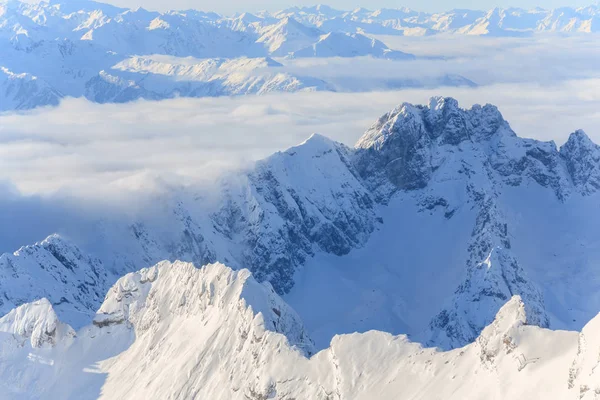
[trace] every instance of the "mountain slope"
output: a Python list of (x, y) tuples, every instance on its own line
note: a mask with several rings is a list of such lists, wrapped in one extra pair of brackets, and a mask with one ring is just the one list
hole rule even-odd
[[(584, 134), (574, 133), (569, 141), (583, 140), (586, 157), (576, 157), (550, 143), (518, 138), (494, 106), (487, 106), (461, 110), (453, 99), (433, 99), (429, 106), (402, 105), (381, 118), (358, 142), (353, 164), (376, 202), (383, 206), (375, 208), (384, 223), (361, 248), (344, 260), (318, 255), (307, 263), (296, 279), (298, 283), (287, 300), (300, 312), (319, 345), (324, 346), (332, 333), (360, 331), (375, 327), (392, 331), (410, 333), (419, 340), (447, 348), (460, 346), (473, 340), (506, 300), (516, 294), (522, 295), (533, 323), (543, 326), (578, 327), (592, 317), (600, 305), (567, 293), (578, 293), (577, 287), (584, 287), (587, 294), (599, 285), (592, 265), (599, 261), (595, 224), (597, 189), (588, 191), (584, 183), (596, 178), (579, 177), (571, 163), (576, 163), (587, 171), (595, 171), (597, 149)], [(582, 244), (584, 257), (572, 246), (559, 255), (546, 247), (545, 240), (558, 244), (567, 230), (570, 239)], [(331, 286), (318, 284), (325, 279), (329, 282), (347, 282)], [(436, 319), (424, 320), (423, 315), (431, 315), (440, 310)], [(438, 248), (439, 256), (429, 253)], [(312, 313), (317, 304), (322, 310)], [(327, 314), (339, 316), (333, 320)]]
[(359, 34), (329, 33), (320, 37), (316, 43), (291, 53), (290, 57), (345, 57), (368, 56), (398, 60), (410, 60), (415, 58), (413, 55), (389, 49), (384, 43), (378, 40), (369, 38), (363, 35)]
[(100, 103), (114, 102), (121, 103), (143, 98), (152, 100), (179, 97), (198, 97), (261, 94), (276, 92), (285, 92), (330, 90), (329, 85), (324, 81), (310, 77), (296, 76), (283, 71), (283, 65), (269, 58), (210, 59), (196, 60), (195, 59), (151, 56), (146, 57), (136, 56), (122, 61), (106, 71), (102, 71), (86, 83), (85, 98)]
[(0, 66), (0, 111), (17, 110), (21, 110), (34, 108), (40, 105), (57, 105), (62, 96), (59, 92), (50, 87), (47, 83), (40, 80), (36, 77), (26, 73), (18, 74), (12, 72), (6, 68)]
[(271, 55), (276, 56), (284, 56), (307, 46), (318, 40), (322, 33), (318, 29), (304, 26), (293, 18), (285, 17), (275, 25), (267, 27), (261, 33), (261, 35), (256, 42), (263, 44)]

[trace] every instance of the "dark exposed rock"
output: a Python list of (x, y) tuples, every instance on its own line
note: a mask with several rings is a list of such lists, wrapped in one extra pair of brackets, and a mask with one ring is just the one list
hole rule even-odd
[(589, 195), (596, 192), (600, 189), (600, 147), (591, 141), (587, 135), (581, 129), (571, 134), (567, 142), (561, 147), (560, 154), (564, 160), (569, 174), (575, 187), (584, 195)]

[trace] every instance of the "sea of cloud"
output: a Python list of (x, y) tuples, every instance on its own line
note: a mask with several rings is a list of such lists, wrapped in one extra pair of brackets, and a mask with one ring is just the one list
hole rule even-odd
[(39, 109), (23, 113), (0, 113), (0, 252), (37, 239), (103, 207), (139, 206), (140, 194), (165, 192), (175, 187), (205, 187), (226, 171), (247, 167), (254, 161), (301, 142), (316, 132), (351, 146), (379, 116), (402, 102), (426, 103), (431, 96), (453, 96), (466, 108), (476, 103), (497, 105), (518, 135), (563, 143), (572, 131), (581, 128), (600, 143), (600, 73), (593, 70), (600, 60), (600, 50), (590, 35), (569, 37), (542, 36), (531, 39), (494, 39), (455, 37), (439, 38), (383, 38), (392, 46), (427, 58), (413, 63), (401, 63), (364, 59), (316, 59), (295, 61), (289, 68), (323, 76), (365, 77), (424, 76), (445, 73), (460, 74), (479, 83), (477, 88), (448, 87), (345, 93), (322, 92), (274, 94), (259, 96), (167, 100), (158, 102), (142, 101), (125, 104), (94, 104), (82, 99), (65, 99), (58, 107)]

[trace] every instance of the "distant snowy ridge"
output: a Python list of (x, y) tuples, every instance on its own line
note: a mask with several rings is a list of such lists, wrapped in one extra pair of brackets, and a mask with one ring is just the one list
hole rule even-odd
[(365, 35), (354, 33), (346, 33), (333, 32), (320, 36), (317, 42), (308, 46), (289, 53), (289, 57), (297, 58), (300, 57), (343, 57), (372, 56), (394, 60), (410, 60), (415, 59), (414, 55), (401, 52), (389, 49), (384, 43), (378, 40), (369, 38)]
[(267, 24), (274, 18), (294, 18), (304, 24), (335, 32), (362, 32), (368, 34), (379, 34), (413, 36), (419, 36), (446, 33), (493, 36), (524, 36), (539, 32), (590, 33), (599, 31), (598, 19), (600, 7), (593, 5), (586, 7), (563, 7), (552, 10), (547, 10), (540, 8), (529, 9), (515, 8), (497, 8), (487, 11), (460, 9), (430, 13), (421, 12), (405, 8), (372, 10), (361, 8), (350, 11), (336, 10), (327, 6), (307, 7), (293, 7), (271, 14), (261, 12), (260, 17), (252, 20), (252, 25)]
[(51, 87), (50, 85), (34, 76), (26, 73), (17, 74), (3, 67), (0, 67), (0, 107), (0, 111), (17, 110), (30, 109), (42, 105), (46, 105), (50, 106), (57, 105), (62, 97), (61, 93)]
[[(24, 305), (0, 320), (0, 386), (6, 399), (26, 399), (44, 396), (85, 399), (142, 399), (153, 397), (182, 399), (196, 397), (228, 399), (304, 398), (319, 399), (383, 399), (408, 398), (447, 399), (524, 398), (530, 396), (567, 399), (593, 399), (600, 389), (596, 375), (600, 346), (597, 316), (581, 332), (551, 331), (529, 325), (524, 305), (518, 296), (509, 299), (475, 342), (463, 348), (447, 352), (424, 348), (406, 338), (376, 331), (334, 337), (329, 347), (312, 356), (310, 341), (297, 314), (267, 286), (257, 283), (247, 270), (234, 271), (218, 263), (198, 269), (186, 263), (161, 264), (121, 278), (108, 293), (92, 324), (75, 333), (57, 321), (49, 303), (44, 301)], [(41, 331), (54, 339), (49, 341), (35, 341)]]
[(209, 59), (193, 61), (186, 59), (175, 59), (167, 57), (135, 56), (120, 62), (107, 71), (102, 71), (86, 83), (85, 97), (95, 102), (102, 103), (113, 102), (122, 103), (142, 98), (152, 100), (179, 97), (207, 97), (233, 95), (265, 94), (273, 92), (287, 92), (331, 90), (330, 85), (324, 81), (309, 77), (298, 77), (277, 69), (281, 64), (269, 58)]

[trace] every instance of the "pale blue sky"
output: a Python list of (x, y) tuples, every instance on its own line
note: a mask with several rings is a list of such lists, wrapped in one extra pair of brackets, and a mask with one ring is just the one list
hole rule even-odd
[(366, 8), (373, 9), (385, 7), (394, 8), (405, 6), (421, 11), (443, 11), (455, 8), (488, 9), (498, 6), (506, 7), (511, 6), (526, 8), (532, 8), (538, 6), (545, 8), (554, 8), (564, 6), (581, 6), (590, 5), (594, 1), (578, 0), (452, 0), (431, 0), (427, 1), (419, 0), (332, 0), (328, 1), (322, 0), (225, 0), (218, 1), (209, 0), (105, 0), (114, 4), (130, 7), (141, 6), (145, 8), (162, 10), (171, 9), (184, 9), (191, 8), (209, 11), (215, 11), (227, 14), (239, 11), (276, 10), (295, 5), (312, 5), (320, 3), (327, 4), (335, 8), (346, 10), (354, 9), (361, 6)]

